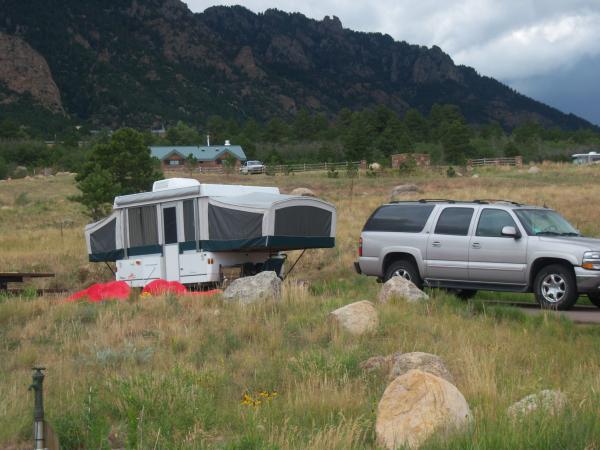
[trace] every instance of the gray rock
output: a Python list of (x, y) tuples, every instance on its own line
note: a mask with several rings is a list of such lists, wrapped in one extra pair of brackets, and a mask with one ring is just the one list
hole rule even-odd
[(242, 304), (251, 304), (261, 300), (272, 298), (277, 299), (281, 297), (281, 280), (274, 271), (265, 271), (254, 276), (250, 276), (236, 279), (226, 288), (223, 294), (223, 298), (228, 301), (236, 301)]
[(454, 379), (441, 358), (433, 354), (421, 352), (410, 352), (412, 353), (397, 354), (391, 355), (390, 368), (388, 378), (392, 380), (412, 370), (417, 369), (434, 375), (444, 379), (453, 384), (454, 384)]
[(527, 396), (510, 406), (507, 411), (508, 416), (514, 420), (524, 417), (536, 411), (540, 411), (548, 415), (555, 415), (561, 412), (566, 405), (567, 401), (565, 394), (557, 390), (542, 390), (542, 391)]
[(410, 281), (400, 276), (393, 277), (385, 283), (383, 285), (378, 296), (378, 301), (382, 303), (387, 303), (390, 299), (395, 297), (404, 299), (409, 302), (418, 302), (429, 299), (429, 296), (422, 291)]
[(329, 315), (328, 320), (338, 328), (355, 335), (361, 335), (365, 333), (375, 331), (379, 323), (378, 313), (373, 304), (369, 301), (364, 300), (350, 304), (332, 311)]
[(422, 192), (419, 188), (419, 187), (413, 184), (404, 184), (402, 185), (398, 185), (394, 187), (391, 193), (392, 197), (405, 194), (417, 193)]
[(536, 174), (542, 172), (540, 171), (542, 170), (535, 166), (533, 166), (529, 168), (528, 171), (529, 174)]

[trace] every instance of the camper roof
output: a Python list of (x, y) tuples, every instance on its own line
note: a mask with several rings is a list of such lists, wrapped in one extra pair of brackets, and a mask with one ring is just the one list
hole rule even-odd
[(201, 184), (196, 180), (190, 179), (178, 178), (176, 179), (169, 179), (154, 183), (153, 191), (120, 196), (116, 197), (113, 205), (115, 209), (142, 203), (153, 203), (192, 197), (215, 196), (237, 196), (256, 193), (271, 194), (279, 194), (279, 189), (275, 187), (252, 186), (217, 184)]

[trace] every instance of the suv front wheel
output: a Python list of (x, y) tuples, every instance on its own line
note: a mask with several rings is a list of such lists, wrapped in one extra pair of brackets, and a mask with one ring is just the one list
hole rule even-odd
[(578, 296), (575, 277), (573, 271), (565, 266), (558, 264), (553, 264), (542, 268), (535, 277), (534, 284), (534, 292), (536, 299), (542, 308), (564, 310), (570, 309), (576, 303)]
[(418, 270), (415, 265), (411, 261), (405, 260), (397, 260), (390, 264), (390, 265), (386, 271), (384, 281), (388, 281), (390, 279), (395, 276), (401, 276), (406, 279), (410, 281), (414, 284), (420, 289), (422, 288), (422, 281), (419, 274)]

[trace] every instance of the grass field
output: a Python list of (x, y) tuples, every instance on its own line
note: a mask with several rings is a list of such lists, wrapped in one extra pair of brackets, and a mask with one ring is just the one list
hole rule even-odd
[[(228, 449), (375, 449), (375, 408), (387, 384), (384, 374), (363, 372), (358, 364), (371, 356), (401, 351), (426, 351), (442, 356), (475, 414), (474, 428), (445, 442), (428, 442), (428, 448), (551, 448), (600, 449), (600, 351), (600, 328), (576, 326), (565, 320), (544, 315), (529, 317), (515, 309), (485, 304), (495, 294), (483, 293), (467, 304), (434, 290), (431, 303), (412, 305), (400, 302), (379, 306), (381, 324), (374, 334), (356, 339), (330, 332), (325, 316), (336, 307), (359, 300), (374, 299), (380, 286), (373, 280), (353, 273), (357, 240), (364, 221), (375, 207), (388, 200), (393, 185), (407, 182), (419, 185), (424, 192), (409, 198), (502, 198), (550, 206), (560, 211), (586, 235), (600, 236), (600, 169), (550, 165), (534, 176), (515, 169), (478, 171), (479, 178), (452, 178), (424, 172), (408, 177), (393, 176), (328, 179), (324, 174), (277, 176), (230, 176), (224, 182), (277, 185), (285, 192), (299, 186), (308, 187), (338, 207), (338, 228), (336, 249), (308, 251), (284, 286), (284, 300), (242, 308), (214, 299), (148, 298), (94, 305), (65, 303), (61, 297), (6, 297), (0, 299), (0, 448), (26, 443), (30, 437), (32, 399), (28, 389), (32, 364), (46, 365), (46, 413), (66, 449), (150, 448), (173, 449), (219, 448)], [(0, 270), (51, 270), (57, 278), (30, 285), (76, 289), (111, 277), (105, 266), (87, 264), (82, 229), (86, 221), (78, 205), (67, 200), (75, 191), (72, 176), (8, 181), (0, 184)], [(504, 414), (510, 404), (528, 394), (546, 388), (562, 389), (570, 400), (566, 412), (558, 417), (535, 416), (515, 425)], [(223, 177), (206, 176), (203, 182), (223, 182)], [(258, 401), (242, 401), (245, 394)]]

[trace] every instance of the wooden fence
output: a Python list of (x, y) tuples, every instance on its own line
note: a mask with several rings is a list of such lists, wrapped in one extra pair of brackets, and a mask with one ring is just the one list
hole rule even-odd
[(467, 165), (471, 167), (490, 166), (516, 166), (520, 167), (523, 165), (522, 156), (517, 156), (515, 157), (487, 158), (473, 159), (468, 160)]
[[(270, 174), (287, 174), (299, 172), (326, 171), (332, 170), (341, 171), (347, 170), (348, 164), (350, 164), (356, 168), (364, 168), (365, 163), (358, 161), (359, 162), (319, 163), (307, 163), (284, 165), (266, 165), (265, 173)], [(227, 172), (222, 166), (220, 167), (197, 167), (191, 172), (194, 174), (200, 174), (204, 173), (211, 174), (222, 174)], [(190, 169), (184, 166), (174, 169), (178, 172), (190, 172)], [(240, 174), (239, 167), (230, 168), (230, 173)], [(166, 168), (167, 172), (170, 168)]]

